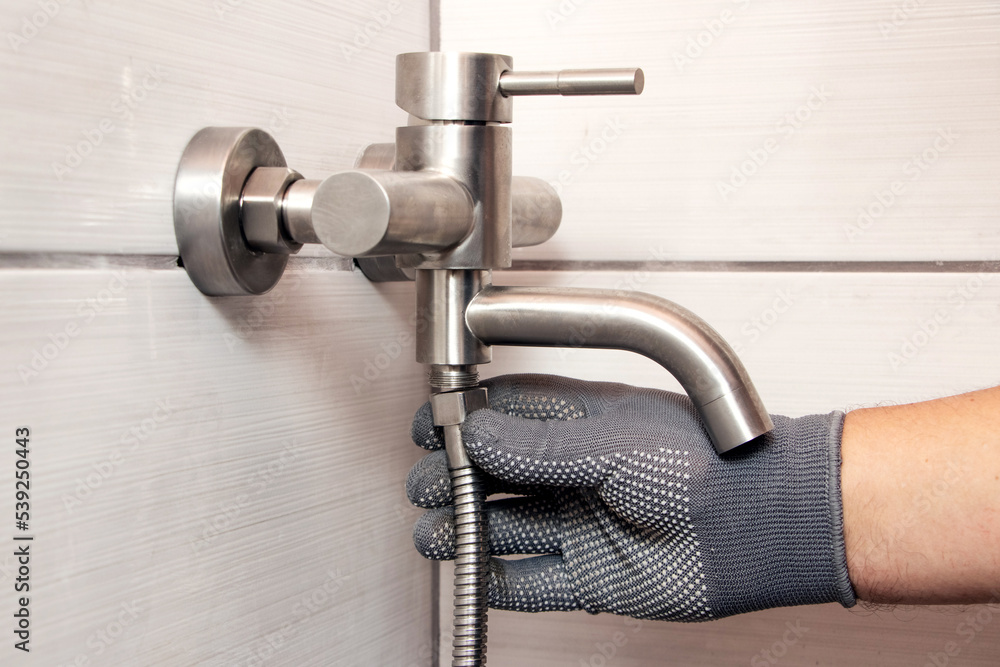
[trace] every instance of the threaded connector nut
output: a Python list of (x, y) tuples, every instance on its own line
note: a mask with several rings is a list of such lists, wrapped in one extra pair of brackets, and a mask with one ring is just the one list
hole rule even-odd
[(480, 409), (485, 409), (489, 407), (486, 387), (476, 387), (470, 389), (438, 393), (431, 396), (431, 401), (433, 421), (436, 426), (459, 425), (463, 423), (468, 414)]
[(250, 175), (242, 191), (240, 217), (243, 230), (248, 245), (253, 249), (269, 253), (296, 254), (303, 245), (294, 241), (285, 229), (282, 218), (282, 208), (285, 192), (292, 183), (303, 178), (298, 172), (284, 167), (257, 167)]

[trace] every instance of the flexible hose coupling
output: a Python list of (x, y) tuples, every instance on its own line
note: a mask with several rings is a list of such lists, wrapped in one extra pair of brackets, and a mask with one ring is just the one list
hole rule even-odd
[(464, 421), (467, 415), (477, 410), (489, 407), (486, 387), (477, 387), (470, 389), (432, 394), (431, 402), (434, 425), (443, 427), (447, 454), (450, 468), (454, 469), (468, 466), (472, 463), (468, 458), (461, 437), (460, 426)]

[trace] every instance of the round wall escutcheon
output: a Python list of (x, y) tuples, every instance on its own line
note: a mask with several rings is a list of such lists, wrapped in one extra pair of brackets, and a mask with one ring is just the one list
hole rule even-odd
[(275, 140), (266, 132), (253, 128), (208, 127), (201, 130), (190, 140), (182, 155), (175, 179), (173, 205), (174, 226), (181, 260), (190, 277), (199, 290), (209, 296), (253, 295), (266, 293), (278, 282), (288, 261), (288, 255), (260, 252), (249, 247), (240, 225), (240, 204), (243, 187), (251, 172), (258, 167), (287, 167), (286, 161)]

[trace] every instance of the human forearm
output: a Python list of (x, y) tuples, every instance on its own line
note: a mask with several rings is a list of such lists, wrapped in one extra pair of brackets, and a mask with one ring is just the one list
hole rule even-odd
[(988, 602), (1000, 592), (1000, 387), (922, 403), (857, 410), (846, 415), (842, 444), (842, 479), (846, 550), (852, 583), (860, 599), (878, 603), (938, 604)]

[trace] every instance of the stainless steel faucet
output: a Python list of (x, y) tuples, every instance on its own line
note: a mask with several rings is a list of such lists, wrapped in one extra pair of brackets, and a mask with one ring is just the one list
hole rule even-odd
[(492, 270), (511, 267), (511, 248), (543, 243), (556, 232), (563, 213), (557, 192), (542, 180), (511, 175), (512, 97), (522, 95), (641, 94), (644, 82), (641, 69), (515, 72), (511, 57), (496, 54), (429, 52), (397, 56), (396, 103), (411, 115), (409, 126), (397, 128), (395, 143), (370, 145), (353, 169), (312, 181), (289, 169), (274, 139), (260, 130), (248, 128), (205, 128), (194, 136), (182, 156), (175, 183), (174, 218), (182, 262), (197, 287), (209, 295), (263, 294), (276, 284), (289, 258), (306, 243), (321, 243), (336, 253), (354, 258), (370, 280), (416, 280), (418, 318), (416, 361), (428, 365), (434, 419), (444, 432), (455, 501), (456, 545), (454, 667), (481, 665), (485, 660), (486, 590), (489, 560), (483, 507), (485, 496), (478, 472), (465, 453), (460, 427), (467, 413), (487, 405), (486, 390), (478, 386), (478, 365), (490, 362), (492, 345), (548, 346), (626, 349), (652, 358), (674, 375), (693, 401), (720, 455), (772, 429), (772, 422), (744, 368), (732, 349), (709, 325), (688, 310), (659, 297), (634, 292), (590, 289), (497, 287), (491, 284)]

